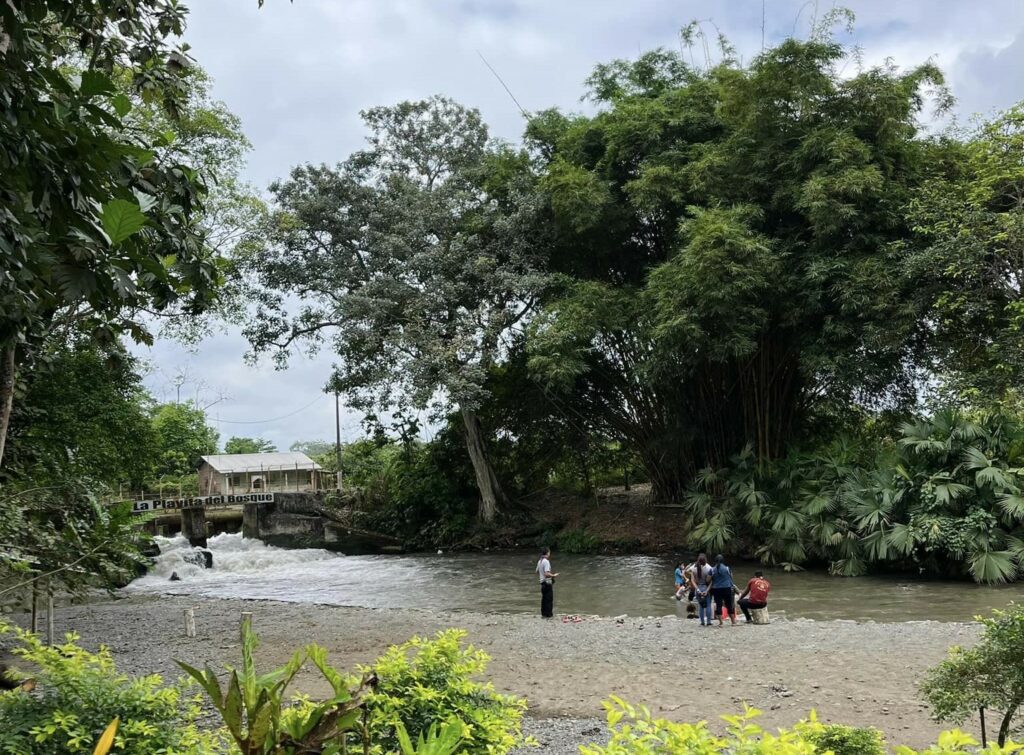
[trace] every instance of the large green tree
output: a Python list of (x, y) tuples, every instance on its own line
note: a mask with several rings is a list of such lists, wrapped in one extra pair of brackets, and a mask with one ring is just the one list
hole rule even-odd
[(172, 40), (183, 33), (186, 9), (174, 0), (144, 0), (127, 4), (116, 0), (31, 0), (0, 4), (0, 253), (5, 261), (0, 278), (0, 462), (2, 455), (19, 372), (29, 363), (40, 340), (53, 328), (72, 323), (104, 344), (111, 344), (121, 332), (146, 341), (145, 313), (180, 308), (197, 312), (211, 301), (220, 276), (197, 216), (206, 188), (195, 168), (158, 149), (175, 139), (171, 132), (154, 141), (141, 130), (127, 128), (125, 120), (133, 108), (132, 98), (118, 90), (118, 77), (130, 76), (132, 91), (147, 103), (159, 103), (171, 116), (178, 114), (186, 97), (187, 47), (175, 47)]
[(941, 86), (942, 76), (931, 64), (901, 72), (890, 65), (849, 74), (847, 50), (819, 34), (808, 41), (790, 39), (742, 64), (724, 47), (721, 63), (700, 70), (688, 64), (681, 53), (663, 50), (597, 67), (588, 85), (600, 112), (590, 118), (545, 111), (530, 122), (527, 135), (544, 167), (543, 185), (558, 236), (551, 266), (564, 274), (561, 292), (532, 324), (533, 371), (551, 386), (581, 388), (591, 416), (600, 417), (639, 454), (660, 498), (677, 501), (697, 469), (723, 463), (748, 444), (760, 461), (781, 456), (803, 432), (811, 415), (830, 404), (902, 405), (914, 400), (912, 362), (919, 336), (920, 306), (893, 244), (910, 236), (904, 211), (920, 181), (928, 145), (919, 135), (917, 121), (929, 89)]
[(1024, 383), (1024, 106), (1019, 105), (988, 121), (975, 124), (970, 130), (955, 132), (944, 140), (930, 178), (913, 198), (907, 215), (922, 242), (911, 247), (906, 264), (928, 299), (927, 321), (932, 335), (931, 368), (942, 378), (943, 398), (984, 407), (1000, 401), (1019, 402)]
[(505, 340), (528, 316), (543, 281), (544, 235), (537, 223), (538, 207), (524, 157), (492, 144), (478, 113), (442, 97), (367, 110), (362, 116), (370, 130), (369, 147), (335, 168), (310, 165), (294, 169), (289, 180), (272, 186), (278, 205), (264, 250), (250, 256), (251, 269), (263, 289), (254, 323), (246, 330), (256, 353), (271, 351), (283, 360), (292, 344), (303, 343), (314, 349), (327, 344), (339, 358), (331, 386), (348, 394), (350, 405), (372, 412), (402, 413), (431, 406), (440, 414), (458, 411), (481, 498), (480, 518), (492, 520), (504, 496), (492, 465), (478, 411), (486, 395), (487, 372), (505, 358)]
[(218, 432), (208, 424), (205, 412), (193, 403), (189, 402), (164, 404), (154, 407), (152, 414), (152, 426), (156, 434), (160, 452), (157, 473), (180, 476), (193, 472), (198, 466), (203, 455), (211, 455), (217, 452)]

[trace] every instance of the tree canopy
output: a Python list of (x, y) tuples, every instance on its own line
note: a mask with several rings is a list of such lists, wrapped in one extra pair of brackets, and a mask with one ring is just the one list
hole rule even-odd
[(0, 283), (0, 462), (19, 369), (32, 355), (34, 344), (55, 326), (71, 322), (106, 346), (124, 332), (143, 342), (148, 339), (143, 313), (179, 308), (196, 313), (212, 301), (221, 274), (196, 217), (207, 188), (195, 167), (180, 161), (181, 153), (160, 151), (177, 137), (170, 129), (156, 138), (128, 126), (134, 100), (118, 88), (119, 77), (129, 76), (132, 90), (144, 103), (156, 103), (174, 118), (187, 98), (188, 47), (173, 47), (173, 39), (183, 33), (186, 10), (173, 0), (144, 0), (127, 7), (114, 0), (34, 0), (24, 3), (4, 3), (0, 10), (0, 252), (6, 261)]
[(526, 133), (543, 166), (541, 185), (558, 234), (550, 264), (562, 274), (562, 288), (533, 323), (530, 344), (533, 372), (553, 388), (582, 382), (590, 414), (604, 418), (615, 433), (635, 447), (661, 499), (679, 500), (688, 480), (703, 466), (722, 464), (749, 443), (758, 459), (778, 458), (804, 435), (811, 417), (833, 405), (910, 406), (914, 399), (913, 359), (921, 331), (920, 305), (895, 243), (912, 235), (904, 210), (922, 178), (930, 144), (920, 137), (917, 121), (929, 90), (942, 85), (942, 74), (930, 64), (902, 72), (889, 64), (850, 75), (840, 72), (847, 50), (826, 38), (789, 39), (743, 65), (730, 56), (708, 69), (695, 69), (677, 52), (659, 50), (598, 68), (590, 80), (590, 95), (602, 108), (591, 118), (548, 111), (533, 118)]
[(152, 414), (152, 421), (160, 451), (157, 474), (162, 475), (184, 475), (196, 470), (203, 456), (217, 453), (218, 434), (216, 430), (208, 425), (205, 412), (193, 403), (189, 402), (164, 404), (154, 407)]
[(273, 452), (277, 450), (273, 443), (263, 438), (253, 438), (233, 436), (227, 440), (224, 446), (224, 453), (229, 454), (248, 454)]
[(523, 157), (492, 143), (478, 113), (440, 96), (427, 100), (371, 109), (362, 114), (370, 133), (369, 146), (335, 168), (308, 165), (294, 169), (289, 180), (271, 186), (277, 203), (265, 247), (247, 261), (262, 290), (255, 321), (246, 331), (256, 353), (269, 352), (284, 360), (291, 345), (301, 343), (314, 350), (326, 345), (339, 357), (330, 386), (346, 393), (351, 406), (370, 412), (404, 413), (430, 407), (460, 411), (481, 497), (481, 516), (492, 519), (503, 494), (489, 460), (477, 412), (484, 399), (487, 371), (503, 359), (506, 339), (530, 311), (542, 283), (543, 235), (537, 227), (538, 207)]

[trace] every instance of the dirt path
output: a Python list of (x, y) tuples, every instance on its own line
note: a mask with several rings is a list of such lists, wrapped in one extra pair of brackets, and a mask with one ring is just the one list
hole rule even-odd
[[(950, 645), (973, 643), (977, 631), (969, 625), (926, 622), (887, 624), (843, 622), (780, 621), (768, 626), (704, 627), (674, 617), (661, 619), (588, 620), (575, 624), (518, 615), (446, 614), (412, 610), (375, 610), (250, 601), (136, 596), (58, 610), (57, 632), (78, 631), (85, 646), (109, 645), (122, 672), (179, 675), (171, 659), (217, 668), (239, 661), (238, 624), (240, 611), (251, 611), (262, 642), (257, 658), (268, 664), (282, 663), (297, 646), (314, 641), (328, 648), (333, 662), (343, 669), (370, 662), (389, 645), (454, 625), (468, 630), (470, 641), (494, 657), (488, 675), (498, 689), (527, 697), (532, 717), (602, 718), (601, 701), (611, 693), (648, 706), (657, 715), (677, 720), (716, 720), (720, 714), (740, 711), (744, 701), (764, 711), (763, 724), (769, 727), (791, 725), (814, 707), (822, 719), (884, 729), (892, 743), (921, 747), (932, 741), (940, 728), (931, 721), (914, 688), (924, 670), (942, 658)], [(182, 609), (196, 606), (197, 638), (183, 638)], [(325, 694), (327, 688), (309, 673), (298, 680), (298, 688), (312, 695)]]

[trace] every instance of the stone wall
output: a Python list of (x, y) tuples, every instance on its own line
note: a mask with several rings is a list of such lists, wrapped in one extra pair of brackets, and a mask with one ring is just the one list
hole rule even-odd
[[(269, 544), (285, 547), (308, 547), (323, 548), (352, 554), (390, 552), (402, 549), (400, 542), (387, 536), (355, 529), (333, 519), (348, 500), (339, 498), (334, 492), (315, 492), (275, 493), (273, 503), (244, 503), (242, 537), (260, 539)], [(331, 516), (324, 516), (327, 510)]]

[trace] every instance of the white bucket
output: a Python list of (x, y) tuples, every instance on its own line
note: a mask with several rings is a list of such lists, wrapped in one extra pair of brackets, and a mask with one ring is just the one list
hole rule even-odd
[(763, 608), (751, 608), (750, 611), (753, 624), (761, 625), (765, 625), (770, 623), (769, 615), (767, 607)]

